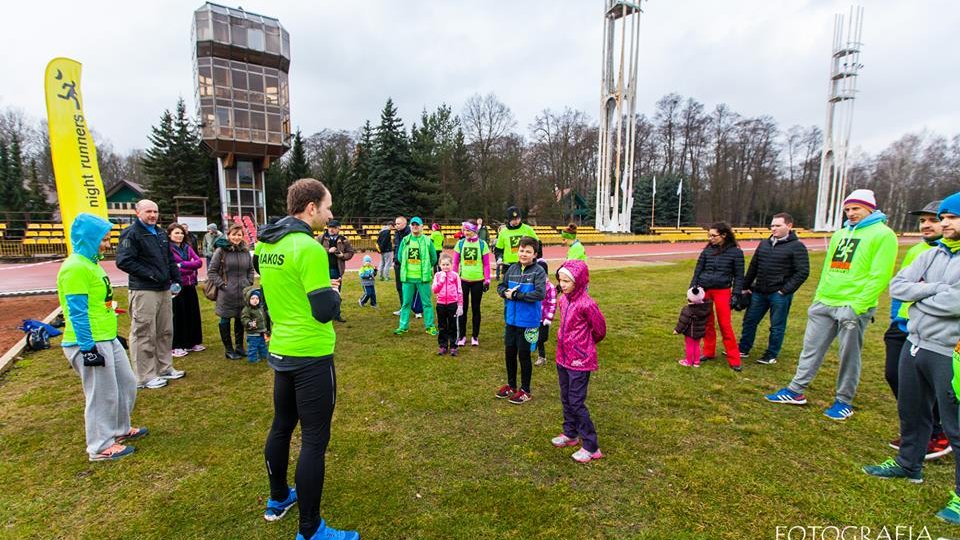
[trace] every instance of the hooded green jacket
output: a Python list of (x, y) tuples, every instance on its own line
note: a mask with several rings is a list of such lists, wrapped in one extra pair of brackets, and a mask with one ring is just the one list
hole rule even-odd
[(437, 263), (438, 255), (430, 238), (422, 234), (418, 236), (410, 234), (403, 238), (398, 249), (400, 269), (400, 282), (417, 282), (432, 283), (433, 277), (433, 268)]
[(843, 228), (835, 232), (831, 238), (814, 301), (833, 307), (850, 306), (858, 316), (877, 306), (879, 296), (887, 287), (893, 274), (898, 250), (897, 235), (885, 224), (886, 216), (878, 210), (854, 226), (846, 222)]

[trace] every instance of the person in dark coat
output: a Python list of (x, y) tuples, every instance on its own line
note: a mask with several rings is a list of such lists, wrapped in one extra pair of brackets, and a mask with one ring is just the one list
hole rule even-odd
[[(319, 241), (324, 247), (328, 254), (329, 260), (329, 269), (330, 279), (340, 284), (345, 273), (346, 261), (354, 257), (355, 251), (347, 237), (339, 234), (340, 223), (336, 220), (330, 220), (327, 226), (327, 231), (320, 237)], [(339, 322), (346, 322), (338, 311), (333, 319)], [(341, 289), (339, 284), (334, 288), (339, 292)]]
[[(218, 289), (215, 312), (220, 317), (219, 328), (221, 338), (225, 348), (225, 357), (232, 360), (240, 359), (247, 354), (243, 347), (244, 331), (240, 317), (245, 304), (243, 290), (254, 283), (254, 270), (249, 249), (244, 241), (244, 232), (242, 226), (234, 224), (228, 230), (226, 239), (218, 239), (217, 248), (211, 260), (210, 269), (207, 279), (212, 280)], [(231, 341), (230, 320), (233, 319), (235, 338)]]
[(682, 309), (676, 326), (674, 330), (674, 335), (683, 335), (685, 339), (685, 358), (679, 360), (679, 364), (686, 367), (700, 367), (701, 351), (700, 342), (705, 336), (707, 323), (712, 307), (712, 301), (705, 298), (705, 291), (697, 286), (687, 291), (688, 304)]
[[(400, 279), (400, 260), (397, 251), (403, 238), (410, 234), (410, 229), (407, 224), (407, 220), (405, 216), (397, 216), (395, 220), (395, 228), (393, 241), (394, 259), (393, 263), (396, 288), (401, 306), (403, 302), (402, 283)], [(393, 314), (399, 316), (401, 312), (399, 309)]]
[(196, 288), (197, 282), (197, 271), (202, 267), (203, 261), (194, 249), (186, 242), (187, 230), (182, 224), (172, 223), (167, 228), (171, 255), (181, 274), (182, 290), (172, 301), (173, 315), (173, 328), (172, 357), (184, 357), (190, 352), (199, 352), (206, 349), (203, 345), (202, 324), (199, 300)]
[(393, 265), (394, 253), (394, 247), (392, 237), (394, 233), (394, 223), (386, 224), (382, 227), (377, 239), (377, 247), (381, 257), (379, 265), (380, 280), (385, 281), (390, 279), (390, 270)]
[[(744, 259), (742, 250), (739, 248), (733, 230), (725, 223), (720, 222), (712, 225), (708, 232), (708, 243), (699, 256), (695, 271), (689, 288), (699, 287), (705, 289), (705, 297), (712, 300), (722, 337), (728, 364), (734, 371), (741, 371), (740, 355), (736, 337), (731, 322), (731, 308), (739, 303), (741, 294), (744, 274)], [(709, 313), (703, 347), (703, 358), (712, 360), (716, 355), (716, 331), (714, 325), (714, 313)]]
[(786, 213), (779, 213), (773, 216), (770, 227), (772, 235), (760, 243), (751, 261), (745, 277), (742, 294), (750, 296), (749, 307), (744, 317), (739, 344), (740, 358), (747, 358), (754, 343), (757, 327), (769, 309), (770, 315), (770, 333), (767, 348), (757, 361), (760, 365), (776, 363), (784, 338), (793, 295), (809, 277), (809, 257), (806, 247), (792, 230), (794, 218)]

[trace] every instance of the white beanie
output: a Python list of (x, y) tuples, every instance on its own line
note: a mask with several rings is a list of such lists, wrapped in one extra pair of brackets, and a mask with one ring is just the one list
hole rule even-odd
[(576, 282), (576, 280), (572, 273), (567, 268), (563, 267), (561, 267), (558, 271), (558, 275), (562, 275), (568, 278), (571, 282)]
[(867, 207), (872, 210), (876, 210), (877, 206), (875, 195), (873, 191), (868, 189), (857, 189), (852, 192), (844, 199), (843, 204), (844, 207), (850, 204), (859, 204)]

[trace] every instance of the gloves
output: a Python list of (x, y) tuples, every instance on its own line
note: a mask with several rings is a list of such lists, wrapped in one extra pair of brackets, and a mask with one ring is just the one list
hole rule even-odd
[(542, 325), (545, 326), (549, 327), (552, 323), (552, 320), (547, 319), (542, 322)]
[(459, 304), (455, 314), (456, 317), (461, 317), (463, 314), (463, 306)]
[(490, 283), (485, 281), (483, 284), (482, 289), (483, 292), (488, 292), (489, 290)]
[(94, 346), (92, 349), (86, 350), (81, 350), (81, 354), (83, 358), (83, 365), (87, 367), (96, 367), (105, 365), (105, 359)]
[(177, 295), (181, 292), (182, 288), (181, 284), (177, 283), (173, 283), (170, 287), (170, 291), (173, 295)]
[(736, 294), (735, 294), (731, 296), (730, 303), (730, 307), (735, 310), (738, 311), (740, 310), (739, 305), (740, 299), (740, 295)]

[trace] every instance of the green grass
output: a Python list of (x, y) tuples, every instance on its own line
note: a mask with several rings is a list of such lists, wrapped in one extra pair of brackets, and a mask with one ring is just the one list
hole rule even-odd
[[(883, 379), (884, 300), (868, 333), (856, 414), (844, 424), (827, 420), (821, 410), (832, 402), (837, 362), (835, 348), (808, 393), (811, 402), (806, 408), (767, 404), (761, 396), (786, 384), (793, 374), (816, 276), (798, 294), (780, 363), (769, 367), (747, 362), (741, 375), (714, 361), (697, 371), (677, 366), (683, 342), (671, 334), (693, 262), (595, 272), (591, 290), (608, 319), (608, 338), (600, 345), (600, 369), (592, 380), (589, 405), (606, 459), (582, 466), (548, 443), (562, 422), (554, 368), (534, 368), (533, 401), (518, 407), (492, 397), (503, 381), (500, 302), (493, 294), (486, 296), (480, 350), (467, 348), (459, 358), (436, 357), (436, 342), (413, 320), (410, 335), (393, 337), (397, 299), (391, 283), (377, 282), (382, 309), (357, 308), (358, 283), (347, 283), (344, 315), (350, 322), (337, 328), (338, 398), (321, 511), (333, 526), (359, 529), (366, 539), (439, 538), (715, 538), (736, 539), (773, 538), (779, 526), (913, 526), (916, 535), (926, 525), (932, 537), (960, 532), (932, 518), (952, 489), (953, 457), (928, 464), (924, 485), (872, 479), (858, 468), (893, 456), (886, 444), (897, 432), (895, 404)], [(161, 390), (140, 392), (133, 420), (152, 429), (133, 456), (111, 463), (88, 463), (84, 449), (81, 386), (58, 349), (28, 356), (0, 380), (0, 538), (294, 538), (297, 512), (273, 525), (260, 518), (268, 491), (261, 450), (271, 419), (272, 376), (268, 367), (223, 359), (210, 303), (203, 300), (207, 351), (176, 361), (189, 375)]]

